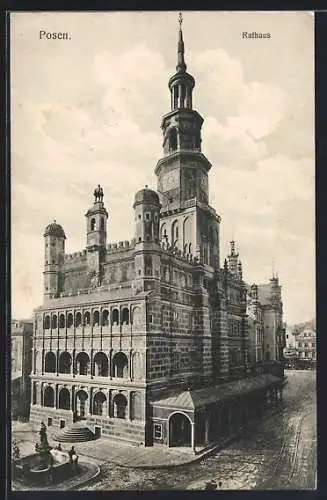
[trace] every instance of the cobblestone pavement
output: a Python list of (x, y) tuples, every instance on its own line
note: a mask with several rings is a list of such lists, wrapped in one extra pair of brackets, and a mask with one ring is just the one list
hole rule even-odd
[(83, 490), (112, 490), (116, 489), (133, 490), (142, 490), (203, 489), (205, 483), (211, 479), (222, 483), (221, 489), (314, 489), (316, 470), (316, 393), (315, 372), (307, 371), (287, 372), (288, 382), (284, 390), (284, 401), (280, 412), (250, 428), (246, 435), (223, 450), (196, 463), (167, 470), (142, 470), (124, 469), (108, 463), (103, 464), (101, 477), (98, 482), (83, 488)]
[[(101, 462), (101, 473), (92, 484), (82, 486), (80, 490), (142, 490), (203, 489), (206, 482), (212, 479), (222, 483), (221, 489), (314, 489), (316, 469), (316, 395), (315, 372), (307, 371), (289, 371), (287, 374), (288, 382), (284, 390), (284, 400), (278, 413), (252, 426), (243, 437), (224, 449), (198, 462), (163, 470), (153, 469), (145, 470), (124, 468), (114, 463), (115, 452), (109, 462), (106, 449), (109, 445), (108, 439), (102, 446), (99, 440), (87, 443), (81, 443), (79, 453), (92, 457), (97, 457)], [(20, 426), (20, 432), (14, 435), (20, 442), (22, 454), (29, 454), (31, 446), (31, 434), (27, 425), (24, 436), (24, 426)], [(126, 466), (131, 456), (131, 448), (127, 446), (115, 445), (119, 461), (125, 456)], [(145, 450), (139, 450), (139, 465), (142, 465), (142, 455)], [(149, 449), (154, 458), (156, 452)], [(133, 448), (133, 454), (137, 453), (137, 449)], [(178, 461), (178, 452), (175, 459)]]

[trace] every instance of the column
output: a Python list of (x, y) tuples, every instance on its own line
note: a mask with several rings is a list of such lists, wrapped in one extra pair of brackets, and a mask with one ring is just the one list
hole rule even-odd
[(205, 427), (205, 444), (207, 445), (209, 442), (209, 438), (210, 416), (208, 416), (210, 415), (206, 416), (204, 423)]
[(191, 422), (191, 442), (192, 450), (195, 454), (195, 426), (194, 422)]

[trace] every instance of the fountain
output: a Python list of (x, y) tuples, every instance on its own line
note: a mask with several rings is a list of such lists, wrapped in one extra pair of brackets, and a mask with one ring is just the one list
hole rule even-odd
[(78, 472), (77, 459), (74, 463), (69, 454), (57, 449), (52, 448), (49, 444), (47, 436), (47, 430), (45, 425), (42, 421), (39, 433), (40, 441), (35, 444), (35, 453), (18, 459), (16, 454), (16, 460), (14, 460), (14, 473), (15, 479), (19, 480), (26, 484), (36, 484), (45, 486), (70, 477)]

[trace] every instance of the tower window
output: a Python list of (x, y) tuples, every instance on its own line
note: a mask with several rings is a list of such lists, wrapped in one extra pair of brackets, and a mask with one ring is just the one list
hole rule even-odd
[(149, 220), (150, 218), (150, 214), (148, 213), (146, 213), (146, 220)]
[(93, 219), (91, 219), (91, 229), (92, 231), (96, 230), (96, 221), (93, 217)]
[(105, 224), (103, 216), (101, 219), (101, 231), (104, 231), (105, 227)]
[(171, 130), (169, 134), (169, 151), (172, 152), (177, 150), (177, 132), (175, 128), (171, 129)]
[(138, 215), (139, 220), (141, 220), (141, 214)]

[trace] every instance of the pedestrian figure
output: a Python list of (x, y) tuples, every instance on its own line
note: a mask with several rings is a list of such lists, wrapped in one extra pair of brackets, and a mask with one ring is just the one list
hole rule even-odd
[(221, 488), (222, 486), (222, 482), (221, 481), (218, 483), (218, 487)]
[(70, 461), (72, 464), (73, 460), (73, 456), (76, 456), (76, 452), (74, 446), (71, 446), (73, 447), (69, 450), (68, 454), (69, 454)]
[(212, 479), (210, 482), (206, 483), (205, 488), (205, 490), (213, 490), (217, 489), (217, 483)]
[(58, 443), (57, 450), (62, 451), (61, 443)]

